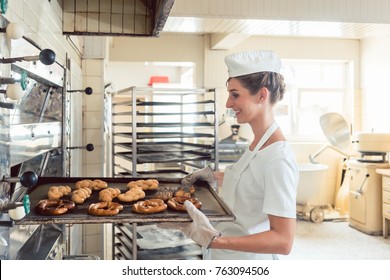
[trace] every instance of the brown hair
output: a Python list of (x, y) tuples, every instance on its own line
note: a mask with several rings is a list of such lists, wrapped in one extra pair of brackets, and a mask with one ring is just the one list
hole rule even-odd
[[(233, 77), (238, 80), (242, 85), (244, 87), (249, 90), (252, 95), (255, 95), (262, 87), (266, 87), (271, 94), (270, 99), (270, 103), (274, 104), (283, 99), (286, 90), (286, 86), (283, 75), (273, 72), (260, 72), (236, 77)], [(231, 79), (229, 77), (228, 81)]]

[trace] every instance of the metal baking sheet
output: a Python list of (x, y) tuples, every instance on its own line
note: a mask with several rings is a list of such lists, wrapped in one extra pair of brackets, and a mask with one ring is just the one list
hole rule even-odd
[[(137, 139), (147, 139), (168, 138), (182, 138), (189, 137), (187, 138), (196, 137), (200, 137), (213, 138), (214, 136), (213, 134), (201, 133), (190, 133), (170, 132), (138, 132), (136, 135)], [(114, 133), (114, 136), (119, 136), (128, 138), (132, 139), (132, 133), (120, 132), (122, 133)]]
[[(73, 211), (62, 215), (52, 216), (45, 216), (37, 214), (33, 209), (38, 201), (47, 197), (48, 189), (52, 186), (69, 185), (74, 191), (76, 182), (83, 179), (98, 179), (106, 181), (110, 187), (118, 188), (123, 192), (127, 190), (126, 184), (131, 181), (137, 180), (140, 178), (86, 178), (74, 177), (70, 178), (58, 177), (40, 177), (37, 184), (29, 190), (30, 201), (31, 205), (31, 212), (22, 219), (16, 222), (16, 224), (85, 224), (108, 223), (129, 223), (172, 222), (187, 222), (191, 220), (186, 212), (180, 212), (168, 209), (161, 213), (147, 214), (140, 214), (132, 212), (131, 208), (134, 203), (127, 203), (114, 199), (114, 201), (119, 202), (124, 206), (124, 210), (117, 215), (113, 216), (95, 216), (87, 214), (87, 209), (91, 203), (98, 202), (98, 191), (93, 191), (91, 196), (82, 204), (77, 205)], [(210, 221), (233, 221), (235, 218), (229, 209), (215, 192), (206, 182), (201, 182), (194, 185), (196, 189), (194, 196), (198, 198), (203, 204), (201, 211), (208, 217)], [(166, 187), (176, 190), (180, 185), (180, 179), (154, 178), (159, 181), (161, 188)], [(156, 191), (146, 191), (145, 199), (149, 199), (153, 197)], [(69, 199), (71, 196), (63, 197)]]
[[(136, 127), (153, 127), (151, 128), (160, 127), (199, 127), (212, 126), (214, 125), (208, 122), (192, 122), (188, 123), (182, 122), (150, 122), (148, 123), (138, 122)], [(131, 127), (132, 123), (130, 122), (117, 122), (113, 125), (118, 126), (120, 126)]]
[[(137, 163), (141, 164), (144, 163), (158, 163), (186, 161), (209, 160), (212, 158), (210, 154), (206, 153), (192, 152), (167, 152), (163, 151), (163, 152), (144, 153), (137, 155)], [(133, 152), (119, 152), (114, 155), (119, 156), (131, 161), (133, 156)]]
[[(141, 153), (162, 152), (160, 151), (169, 152), (180, 152), (199, 151), (203, 151), (208, 149), (210, 150), (214, 148), (212, 145), (198, 144), (181, 142), (177, 142), (173, 141), (173, 142), (136, 142), (137, 149), (137, 153)], [(130, 142), (128, 143), (120, 143), (115, 145), (118, 146), (129, 149), (132, 149), (132, 143)]]
[[(158, 177), (171, 178), (169, 179), (176, 178), (181, 178), (188, 174), (188, 173), (182, 170), (178, 169), (156, 169), (158, 170), (142, 171), (137, 171), (137, 177), (143, 177), (139, 179), (146, 179), (152, 177)], [(133, 177), (132, 173), (130, 172), (119, 172), (117, 177)]]

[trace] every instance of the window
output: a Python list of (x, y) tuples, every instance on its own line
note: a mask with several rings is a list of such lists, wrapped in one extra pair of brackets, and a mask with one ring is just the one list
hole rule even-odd
[(326, 141), (319, 123), (319, 119), (322, 114), (329, 112), (335, 112), (339, 113), (347, 118), (350, 110), (348, 106), (352, 100), (348, 93), (352, 92), (352, 77), (350, 69), (350, 63), (345, 61), (302, 61), (291, 60), (283, 62), (282, 74), (284, 75), (287, 86), (287, 91), (282, 101), (275, 106), (275, 115), (277, 121), (290, 141)]

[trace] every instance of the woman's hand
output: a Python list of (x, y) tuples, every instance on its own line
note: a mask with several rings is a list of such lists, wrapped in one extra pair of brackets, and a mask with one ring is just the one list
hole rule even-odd
[(189, 215), (193, 221), (185, 226), (181, 229), (184, 234), (185, 235), (193, 240), (198, 244), (204, 247), (208, 248), (210, 244), (215, 238), (220, 236), (221, 232), (215, 229), (211, 224), (206, 216), (200, 211), (189, 201), (185, 201), (184, 205)]
[(213, 240), (221, 235), (221, 232), (215, 229), (211, 224), (206, 216), (194, 206), (191, 202), (187, 200), (183, 203), (189, 215), (193, 221), (189, 223), (162, 223), (157, 226), (164, 229), (174, 229), (181, 230), (186, 237), (190, 238), (198, 244), (204, 247), (208, 248)]
[(181, 184), (185, 187), (189, 187), (195, 183), (196, 181), (201, 180), (206, 181), (212, 188), (215, 182), (215, 179), (213, 170), (208, 166), (204, 168), (203, 168), (192, 173), (186, 176), (182, 179)]

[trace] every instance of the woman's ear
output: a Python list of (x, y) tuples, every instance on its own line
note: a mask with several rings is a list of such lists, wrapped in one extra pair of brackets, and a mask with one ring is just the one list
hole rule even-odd
[(259, 90), (258, 95), (258, 102), (261, 104), (265, 102), (267, 100), (268, 96), (269, 93), (267, 88), (265, 87), (263, 87)]

